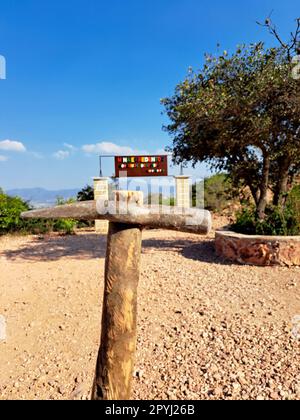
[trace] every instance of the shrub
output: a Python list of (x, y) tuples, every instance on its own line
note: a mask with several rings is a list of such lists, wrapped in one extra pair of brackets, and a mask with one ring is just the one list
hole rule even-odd
[[(74, 234), (75, 230), (77, 226), (77, 221), (72, 219), (61, 219), (53, 221), (53, 230), (56, 232), (60, 232), (64, 233), (68, 235)], [(70, 204), (74, 203), (76, 201), (74, 199), (64, 200), (63, 198), (59, 197), (57, 199), (57, 205), (61, 205)]]
[(74, 234), (77, 223), (75, 220), (69, 219), (60, 219), (53, 222), (53, 231), (57, 232), (61, 232), (67, 234), (65, 235), (69, 235)]
[[(30, 210), (30, 205), (19, 197), (11, 197), (7, 195), (0, 189), (0, 234), (15, 233), (17, 232), (23, 234), (45, 234), (53, 231), (60, 232), (67, 234), (72, 234), (77, 224), (77, 222), (73, 220), (45, 220), (37, 219), (25, 220), (21, 218), (21, 213)], [(72, 202), (72, 199), (66, 202), (59, 197), (56, 204), (60, 205)]]
[(51, 220), (35, 219), (31, 219), (29, 220), (24, 220), (23, 223), (22, 230), (21, 228), (18, 232), (25, 235), (26, 234), (32, 234), (36, 235), (40, 234), (42, 235), (53, 231), (53, 223), (55, 223)]
[(259, 220), (256, 210), (254, 207), (245, 208), (237, 214), (237, 218), (236, 223), (231, 227), (238, 233), (254, 235), (278, 235), (287, 236), (300, 235), (300, 186), (296, 186), (291, 192), (288, 197), (286, 204), (284, 208), (280, 207), (270, 206), (266, 208), (265, 220)]
[[(222, 173), (213, 176), (204, 180), (204, 186), (203, 186), (203, 182), (198, 192), (196, 186), (197, 185), (193, 185), (193, 206), (196, 206), (197, 202), (204, 202), (205, 209), (218, 213), (222, 212), (231, 205), (231, 200), (237, 196), (231, 182), (230, 178), (226, 174)], [(204, 198), (203, 195), (203, 188), (204, 187)]]
[(29, 210), (29, 205), (21, 199), (17, 197), (12, 197), (5, 195), (1, 189), (0, 192), (0, 234), (8, 233), (9, 232), (13, 232), (24, 229), (24, 224), (25, 226), (24, 220), (22, 220), (20, 216), (22, 212)]

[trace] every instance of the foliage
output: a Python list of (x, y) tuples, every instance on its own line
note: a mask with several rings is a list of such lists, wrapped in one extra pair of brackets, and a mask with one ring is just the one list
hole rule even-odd
[(191, 161), (194, 165), (199, 162), (208, 162), (212, 168), (229, 173), (235, 186), (241, 189), (249, 187), (256, 205), (256, 211), (259, 218), (264, 220), (268, 190), (274, 191), (274, 205), (283, 207), (292, 181), (296, 174), (300, 172), (300, 83), (292, 78), (292, 69), (291, 50), (284, 45), (277, 48), (266, 48), (263, 43), (248, 46), (242, 45), (230, 56), (226, 51), (218, 57), (207, 55), (205, 64), (202, 70), (198, 72), (190, 71), (186, 79), (178, 85), (173, 96), (162, 101), (171, 123), (165, 128), (173, 138), (173, 161), (178, 164)]
[[(21, 213), (30, 210), (30, 205), (19, 197), (11, 197), (7, 195), (0, 189), (0, 234), (14, 233), (31, 234), (45, 234), (53, 231), (60, 232), (67, 234), (72, 234), (77, 224), (77, 222), (73, 220), (43, 220), (37, 219), (25, 220), (21, 218)], [(60, 205), (70, 203), (75, 200), (71, 200), (65, 201), (59, 197), (56, 204)]]
[(92, 186), (88, 185), (87, 186), (82, 189), (82, 190), (78, 192), (77, 197), (77, 201), (83, 202), (84, 201), (90, 201), (94, 200), (94, 190)]
[(74, 234), (76, 226), (77, 226), (77, 222), (71, 219), (60, 219), (53, 222), (53, 231), (58, 232), (62, 232), (67, 235), (69, 235)]
[[(77, 221), (72, 219), (60, 219), (53, 222), (53, 230), (56, 232), (62, 232), (68, 235), (74, 234), (75, 229), (77, 225)], [(61, 205), (70, 204), (74, 203), (76, 201), (74, 199), (64, 200), (63, 198), (59, 197), (57, 199), (57, 206)]]
[(197, 200), (198, 199), (200, 203), (204, 201), (204, 208), (214, 212), (220, 213), (227, 208), (230, 202), (234, 198), (236, 198), (237, 194), (232, 185), (232, 183), (228, 175), (221, 173), (213, 176), (204, 180), (204, 186), (203, 183), (197, 189), (197, 185), (193, 185), (192, 195), (193, 202), (193, 206), (196, 206)]
[(296, 185), (291, 191), (287, 199), (287, 206), (294, 209), (294, 211), (298, 219), (300, 225), (300, 185)]
[(266, 209), (266, 215), (264, 220), (259, 220), (254, 207), (244, 208), (237, 216), (237, 220), (233, 227), (234, 230), (240, 233), (246, 234), (269, 235), (300, 235), (300, 186), (296, 186), (291, 192), (284, 207), (278, 206), (268, 206)]
[(24, 222), (20, 216), (22, 212), (29, 210), (29, 205), (21, 199), (17, 197), (10, 197), (5, 194), (1, 189), (0, 192), (0, 234), (11, 232), (13, 232), (24, 229)]
[[(88, 201), (93, 201), (94, 199), (94, 190), (92, 186), (88, 185), (87, 186), (82, 189), (82, 190), (78, 192), (77, 197), (77, 201), (81, 202)], [(77, 227), (80, 228), (92, 227), (96, 224), (95, 223), (94, 221), (78, 221), (77, 223)]]
[(146, 204), (155, 205), (153, 204), (160, 205), (175, 207), (176, 201), (174, 197), (164, 197), (162, 193), (155, 194), (149, 193), (147, 198), (146, 200)]
[(174, 207), (176, 205), (176, 201), (174, 197), (168, 197), (170, 198), (166, 198), (162, 200), (162, 205), (171, 206), (169, 207)]

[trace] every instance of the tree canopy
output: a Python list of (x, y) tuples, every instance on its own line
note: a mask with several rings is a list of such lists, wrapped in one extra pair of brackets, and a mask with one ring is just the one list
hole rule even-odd
[(77, 197), (77, 201), (90, 201), (94, 200), (94, 190), (92, 186), (88, 185), (82, 189), (82, 190), (78, 192)]
[[(215, 169), (228, 172), (236, 185), (249, 187), (256, 204), (258, 213), (263, 219), (267, 201), (267, 193), (270, 188), (274, 193), (274, 204), (279, 205), (284, 201), (295, 176), (300, 173), (300, 81), (292, 78), (293, 62), (290, 47), (283, 45), (269, 49), (262, 43), (248, 46), (242, 45), (230, 56), (226, 51), (218, 57), (207, 55), (205, 65), (201, 71), (190, 70), (185, 80), (177, 86), (173, 96), (162, 100), (171, 123), (166, 128), (173, 138), (173, 160), (178, 164), (191, 161), (194, 165), (198, 162), (207, 162)], [(298, 44), (294, 43), (294, 51), (298, 53)]]

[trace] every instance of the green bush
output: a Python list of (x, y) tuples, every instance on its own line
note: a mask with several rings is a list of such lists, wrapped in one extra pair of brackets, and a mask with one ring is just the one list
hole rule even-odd
[(193, 185), (192, 193), (193, 195), (193, 206), (196, 206), (197, 202), (204, 202), (205, 209), (218, 213), (222, 212), (228, 207), (230, 202), (236, 195), (231, 182), (229, 178), (226, 174), (220, 173), (213, 176), (204, 180), (204, 184), (200, 185), (199, 191), (197, 191), (196, 185)]
[(10, 197), (5, 194), (0, 189), (0, 234), (5, 234), (5, 233), (18, 231), (24, 229), (24, 220), (22, 220), (20, 216), (22, 212), (29, 210), (29, 205), (21, 199), (16, 197)]
[(53, 227), (53, 231), (57, 232), (61, 232), (66, 234), (67, 235), (75, 234), (74, 233), (75, 229), (77, 225), (77, 223), (75, 220), (69, 219), (60, 219), (55, 221), (54, 222)]
[[(77, 221), (72, 219), (61, 219), (53, 221), (53, 230), (56, 232), (61, 232), (68, 235), (74, 234), (75, 230), (77, 226)], [(75, 200), (74, 199), (64, 200), (63, 198), (59, 197), (57, 199), (57, 204), (58, 206), (67, 204), (71, 204), (75, 202)]]
[(300, 185), (296, 185), (291, 191), (288, 197), (287, 202), (287, 206), (293, 210), (298, 221), (298, 227), (300, 223)]
[(35, 219), (31, 219), (29, 220), (24, 220), (22, 229), (21, 229), (17, 232), (25, 235), (26, 234), (32, 234), (36, 235), (41, 234), (41, 235), (49, 233), (53, 231), (53, 221), (49, 220)]
[(291, 192), (288, 197), (286, 204), (284, 208), (271, 206), (267, 207), (265, 219), (262, 221), (258, 220), (256, 209), (253, 207), (245, 208), (237, 214), (237, 218), (236, 223), (231, 227), (238, 233), (254, 235), (274, 235), (289, 236), (300, 235), (300, 186), (296, 186)]
[[(66, 234), (73, 234), (78, 222), (72, 220), (45, 220), (37, 219), (25, 220), (21, 218), (21, 213), (31, 209), (28, 203), (17, 197), (11, 197), (7, 195), (0, 189), (0, 235), (9, 233), (32, 234), (44, 234), (55, 231), (56, 232), (62, 232)], [(57, 204), (60, 205), (72, 202), (74, 202), (70, 200), (66, 202), (58, 197)]]

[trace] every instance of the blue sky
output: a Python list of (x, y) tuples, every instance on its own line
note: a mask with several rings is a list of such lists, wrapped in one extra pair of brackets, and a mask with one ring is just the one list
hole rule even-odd
[[(204, 52), (216, 52), (218, 42), (222, 49), (233, 50), (238, 43), (264, 40), (269, 43), (272, 39), (264, 30), (256, 25), (256, 20), (262, 20), (273, 10), (273, 18), (284, 35), (293, 29), (293, 21), (299, 14), (299, 2), (295, 0), (280, 1), (254, 0), (250, 2), (217, 0), (209, 2), (196, 0), (71, 0), (0, 0), (0, 54), (6, 58), (6, 80), (0, 80), (0, 185), (6, 189), (21, 187), (43, 187), (51, 189), (80, 187), (90, 182), (92, 177), (99, 174), (97, 153), (101, 151), (114, 152), (147, 151), (154, 153), (170, 144), (170, 138), (161, 128), (165, 121), (160, 103), (161, 98), (172, 94), (176, 84), (185, 77), (188, 67), (201, 68)], [(107, 175), (111, 175), (114, 169), (108, 161), (104, 168)], [(195, 172), (200, 176), (208, 172), (202, 164)]]

